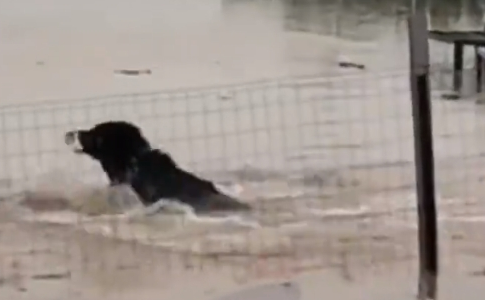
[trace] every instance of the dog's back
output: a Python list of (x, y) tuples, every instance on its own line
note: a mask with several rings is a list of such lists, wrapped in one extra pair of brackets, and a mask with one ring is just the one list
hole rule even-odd
[(195, 175), (180, 168), (168, 154), (158, 150), (152, 150), (139, 157), (136, 164), (137, 168), (136, 173), (132, 181), (132, 187), (139, 195), (143, 202), (147, 205), (154, 203), (163, 198), (176, 200), (192, 206), (196, 211), (233, 210), (249, 210), (250, 206), (231, 197), (220, 192), (212, 182), (198, 177)]

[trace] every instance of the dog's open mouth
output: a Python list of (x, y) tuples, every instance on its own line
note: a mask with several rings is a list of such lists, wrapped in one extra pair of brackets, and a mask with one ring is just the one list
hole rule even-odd
[(65, 141), (66, 145), (71, 146), (73, 152), (78, 153), (84, 153), (83, 148), (80, 144), (78, 138), (78, 132), (74, 131), (70, 131), (65, 134)]

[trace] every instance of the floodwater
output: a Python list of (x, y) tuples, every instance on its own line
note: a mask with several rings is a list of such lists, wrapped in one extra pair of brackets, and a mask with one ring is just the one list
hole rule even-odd
[[(68, 212), (20, 213), (29, 219), (66, 223), (82, 220), (85, 229), (129, 239), (144, 237), (165, 247), (177, 247), (195, 252), (254, 251), (275, 251), (301, 242), (303, 246), (317, 248), (310, 242), (329, 233), (330, 222), (344, 232), (356, 232), (365, 223), (366, 228), (414, 228), (415, 217), (413, 132), (409, 91), (407, 37), (405, 20), (406, 5), (390, 1), (384, 6), (338, 2), (292, 4), (288, 1), (173, 0), (132, 2), (120, 1), (0, 0), (0, 187), (4, 196), (21, 193), (14, 200), (21, 201), (25, 190), (68, 199), (71, 204)], [(206, 217), (177, 212), (172, 215), (147, 216), (146, 211), (131, 207), (126, 214), (111, 218), (119, 221), (114, 230), (106, 218), (114, 209), (108, 204), (98, 208), (97, 202), (108, 202), (105, 179), (98, 165), (87, 158), (71, 154), (63, 143), (63, 133), (74, 128), (86, 127), (107, 119), (127, 119), (139, 125), (153, 144), (171, 153), (182, 166), (230, 187), (243, 199), (254, 204), (256, 212), (243, 216)], [(480, 169), (485, 146), (480, 140), (485, 124), (483, 109), (472, 100), (445, 102), (434, 96), (433, 105), (438, 185), (442, 218), (453, 218), (472, 212), (476, 218), (484, 211), (479, 200), (484, 172)], [(449, 87), (449, 59), (451, 51), (442, 45), (431, 43), (434, 95)], [(431, 6), (434, 27), (481, 28), (479, 18), (463, 9), (458, 16), (444, 17)], [(124, 76), (113, 72), (122, 69), (151, 69), (150, 75)], [(366, 65), (364, 70), (339, 68), (341, 60)], [(456, 208), (466, 201), (467, 209)], [(231, 240), (233, 248), (225, 249)]]

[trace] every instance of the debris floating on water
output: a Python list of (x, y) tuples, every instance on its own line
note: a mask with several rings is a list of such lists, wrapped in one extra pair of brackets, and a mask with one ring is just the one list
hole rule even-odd
[(142, 75), (144, 74), (149, 75), (152, 73), (150, 69), (138, 70), (134, 70), (123, 69), (119, 70), (115, 70), (114, 72), (118, 74), (128, 75), (131, 76), (135, 76)]
[(444, 100), (459, 100), (460, 98), (460, 97), (459, 93), (453, 92), (449, 93), (446, 93), (441, 95), (441, 98)]
[(365, 69), (365, 65), (363, 64), (356, 63), (343, 61), (338, 63), (339, 66), (345, 68), (355, 68), (363, 70)]
[(62, 273), (50, 273), (33, 275), (31, 278), (37, 280), (53, 280), (66, 279), (71, 278), (71, 273), (69, 272), (66, 272)]

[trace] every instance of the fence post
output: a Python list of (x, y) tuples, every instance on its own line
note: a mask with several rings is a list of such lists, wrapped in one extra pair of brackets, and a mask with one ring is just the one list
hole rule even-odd
[(429, 82), (428, 76), (429, 70), (429, 60), (427, 18), (424, 10), (418, 10), (409, 17), (408, 22), (410, 53), (410, 76), (414, 133), (416, 185), (417, 191), (417, 202), (419, 241), (419, 256), (420, 270), (418, 286), (418, 299), (422, 300), (429, 299), (436, 299), (437, 290), (438, 258), (437, 217), (435, 198), (434, 165), (432, 123)]

